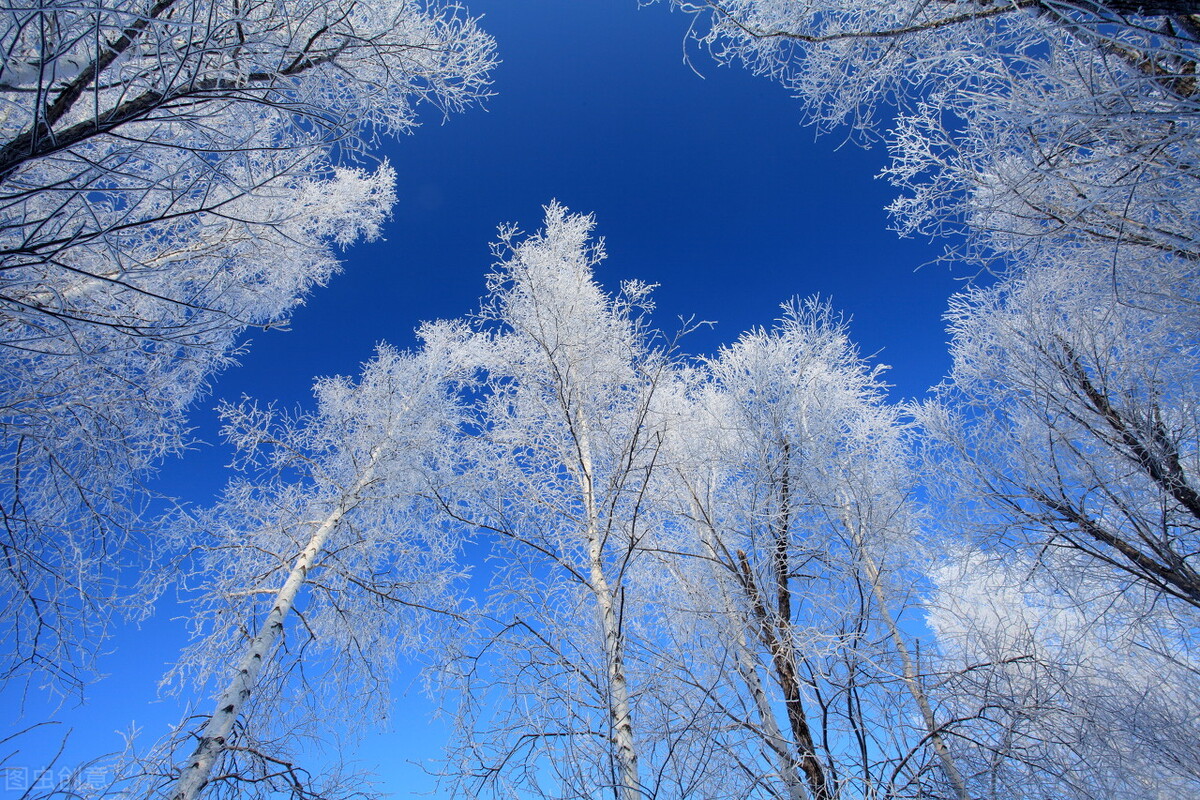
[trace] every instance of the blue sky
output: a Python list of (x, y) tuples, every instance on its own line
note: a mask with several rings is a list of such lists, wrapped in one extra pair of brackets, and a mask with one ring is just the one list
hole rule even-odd
[[(512, 221), (531, 231), (540, 225), (541, 206), (555, 197), (574, 211), (594, 212), (610, 253), (598, 276), (610, 288), (626, 277), (658, 282), (658, 325), (670, 331), (680, 316), (716, 321), (683, 342), (689, 353), (708, 353), (752, 325), (769, 325), (786, 299), (819, 293), (852, 318), (851, 332), (865, 354), (877, 353), (898, 398), (919, 396), (949, 368), (941, 315), (957, 282), (944, 265), (919, 266), (937, 257), (941, 245), (901, 239), (888, 230), (884, 207), (894, 192), (876, 176), (887, 158), (882, 147), (864, 151), (836, 134), (820, 138), (799, 124), (801, 109), (780, 86), (738, 68), (721, 68), (684, 41), (690, 18), (660, 4), (638, 10), (635, 0), (473, 0), (468, 8), (496, 38), (502, 63), (495, 73), (494, 96), (484, 106), (444, 119), (432, 112), (421, 129), (380, 149), (398, 171), (400, 199), (384, 241), (354, 247), (345, 254), (345, 271), (296, 312), (290, 331), (255, 334), (241, 365), (216, 380), (211, 397), (233, 399), (245, 394), (290, 405), (306, 404), (314, 375), (355, 373), (379, 340), (407, 347), (420, 320), (466, 314), (477, 308), (497, 224)], [(117, 747), (116, 731), (137, 720), (151, 741), (177, 716), (173, 703), (153, 703), (156, 682), (182, 642), (183, 623), (166, 606), (151, 623), (116, 637), (102, 667), (113, 676), (90, 689), (88, 705), (64, 715), (77, 734), (63, 764)], [(360, 758), (378, 766), (388, 788), (399, 793), (429, 785), (407, 760), (435, 757), (441, 733), (423, 726), (430, 705), (414, 696), (397, 704), (396, 733), (371, 737)], [(225, 481), (226, 452), (217, 445), (208, 400), (195, 412), (197, 451), (163, 468), (162, 489), (193, 503), (206, 503)], [(27, 709), (28, 722), (44, 716), (35, 697)], [(37, 754), (27, 752), (19, 763), (33, 765)]]
[(944, 266), (917, 267), (938, 255), (940, 248), (888, 232), (884, 207), (894, 192), (875, 176), (887, 159), (881, 146), (868, 151), (799, 125), (800, 109), (782, 87), (739, 68), (719, 68), (693, 46), (688, 49), (695, 71), (682, 61), (689, 17), (658, 4), (639, 10), (632, 0), (486, 0), (469, 4), (497, 40), (502, 63), (495, 73), (495, 95), (484, 106), (444, 120), (433, 113), (416, 133), (381, 148), (398, 172), (400, 199), (385, 239), (348, 252), (345, 272), (295, 314), (291, 332), (258, 334), (241, 369), (229, 372), (215, 387), (217, 396), (248, 394), (302, 400), (314, 375), (352, 371), (380, 338), (406, 345), (418, 320), (467, 314), (477, 306), (497, 224), (513, 221), (533, 230), (540, 222), (541, 206), (556, 198), (574, 211), (595, 213), (610, 256), (598, 275), (607, 285), (631, 276), (658, 283), (659, 324), (670, 329), (679, 314), (717, 321), (712, 331), (691, 337), (689, 351), (708, 352), (749, 326), (771, 322), (780, 303), (794, 295), (824, 294), (854, 319), (853, 331), (866, 353), (880, 351), (902, 396), (913, 396), (937, 381), (947, 366), (941, 317), (954, 282)]

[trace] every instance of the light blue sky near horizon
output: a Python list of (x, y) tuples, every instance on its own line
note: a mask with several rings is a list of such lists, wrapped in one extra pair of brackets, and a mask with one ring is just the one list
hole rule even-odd
[[(892, 188), (874, 177), (887, 163), (883, 146), (864, 151), (839, 132), (821, 137), (800, 124), (801, 110), (782, 87), (737, 67), (719, 67), (685, 38), (691, 18), (660, 3), (639, 9), (635, 0), (475, 0), (466, 6), (496, 38), (500, 59), (491, 100), (460, 115), (427, 114), (422, 128), (380, 149), (399, 174), (399, 200), (383, 240), (347, 250), (344, 271), (294, 313), (290, 330), (252, 334), (240, 365), (215, 378), (210, 395), (192, 413), (197, 445), (186, 457), (163, 465), (158, 489), (185, 502), (204, 506), (225, 483), (228, 452), (218, 441), (211, 409), (216, 400), (250, 396), (287, 405), (308, 405), (314, 376), (355, 373), (379, 340), (407, 348), (421, 320), (467, 315), (478, 307), (497, 224), (514, 221), (531, 232), (541, 225), (541, 206), (556, 198), (575, 212), (594, 213), (609, 254), (597, 277), (608, 288), (629, 277), (658, 283), (656, 323), (671, 331), (680, 317), (714, 321), (682, 342), (686, 353), (709, 354), (751, 326), (770, 326), (788, 298), (820, 294), (851, 319), (850, 331), (864, 353), (892, 367), (885, 375), (896, 399), (921, 397), (949, 368), (942, 314), (959, 278), (934, 260), (942, 244), (900, 239), (886, 227)], [(69, 766), (120, 746), (116, 732), (137, 723), (151, 742), (179, 717), (178, 702), (157, 699), (157, 682), (185, 640), (185, 610), (167, 598), (149, 621), (122, 629), (106, 646), (100, 669), (111, 676), (88, 688), (85, 705), (54, 714), (64, 722), (8, 764), (35, 770), (50, 754), (60, 729), (74, 728), (71, 744), (59, 764)], [(350, 757), (378, 771), (384, 787), (402, 797), (433, 785), (412, 762), (435, 758), (445, 729), (427, 722), (433, 704), (412, 690), (398, 698), (390, 732), (371, 733)], [(25, 724), (46, 717), (48, 706), (35, 692), (26, 699)], [(191, 698), (197, 710), (206, 711), (211, 698)], [(10, 692), (0, 698), (14, 712), (18, 699)], [(0, 783), (0, 799), (19, 796)]]

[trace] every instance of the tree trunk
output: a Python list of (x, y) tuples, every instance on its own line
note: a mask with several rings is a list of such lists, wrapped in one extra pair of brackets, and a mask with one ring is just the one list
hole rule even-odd
[[(799, 752), (802, 767), (816, 800), (831, 800), (833, 795), (823, 768), (816, 754), (816, 749), (803, 704), (799, 671), (796, 663), (791, 625), (792, 616), (790, 582), (790, 531), (791, 525), (790, 444), (785, 438), (782, 442), (782, 473), (779, 484), (779, 510), (772, 525), (773, 545), (772, 564), (775, 587), (774, 631), (770, 630), (768, 617), (764, 615), (762, 621), (764, 636), (771, 638), (764, 641), (771, 653), (779, 681), (785, 697), (785, 706)], [(752, 578), (744, 555), (739, 551), (748, 577)]]
[(258, 634), (252, 640), (230, 683), (220, 697), (213, 713), (204, 727), (198, 744), (169, 796), (171, 800), (196, 800), (209, 782), (213, 768), (226, 748), (235, 723), (254, 689), (262, 667), (269, 657), (298, 594), (324, 545), (345, 514), (357, 504), (361, 493), (374, 479), (375, 470), (383, 445), (374, 449), (367, 466), (354, 486), (331, 513), (316, 528), (276, 596)]
[(809, 795), (800, 776), (795, 757), (788, 749), (786, 740), (776, 721), (754, 663), (745, 655), (749, 649), (739, 630), (738, 653), (737, 662), (744, 681), (753, 697), (763, 731), (769, 747), (776, 755), (780, 772), (786, 786), (789, 800), (808, 800)]
[(604, 545), (596, 503), (594, 483), (594, 470), (591, 458), (589, 430), (586, 421), (577, 416), (573, 421), (579, 452), (579, 479), (585, 506), (590, 588), (596, 601), (603, 636), (608, 680), (610, 725), (619, 773), (619, 797), (623, 800), (638, 800), (642, 797), (633, 729), (629, 690), (624, 667), (624, 637), (616, 604), (616, 597), (604, 571)]
[[(763, 736), (769, 749), (775, 756), (777, 767), (786, 787), (788, 800), (808, 800), (809, 795), (799, 774), (799, 764), (779, 726), (757, 671), (756, 660), (751, 654), (751, 649), (746, 637), (746, 626), (742, 623), (743, 615), (739, 613), (722, 580), (716, 581), (727, 616), (736, 621), (731, 638), (735, 639), (738, 671), (754, 702)], [(717, 550), (715, 533), (693, 496), (693, 515), (700, 523), (701, 541), (712, 564), (729, 565)]]
[(885, 625), (901, 662), (903, 680), (908, 690), (918, 705), (926, 731), (944, 774), (953, 789), (958, 800), (971, 800), (964, 780), (954, 761), (919, 678), (919, 673), (896, 621), (888, 610), (882, 584), (881, 570), (866, 548), (859, 527), (851, 523), (849, 510), (843, 508), (843, 523), (850, 532)]
[(816, 754), (816, 748), (803, 702), (799, 672), (796, 666), (791, 638), (790, 620), (776, 619), (774, 625), (762, 601), (744, 552), (738, 551), (743, 573), (758, 620), (761, 639), (771, 658), (777, 680), (783, 693), (785, 708), (802, 770), (816, 800), (831, 800), (832, 796), (824, 770)]

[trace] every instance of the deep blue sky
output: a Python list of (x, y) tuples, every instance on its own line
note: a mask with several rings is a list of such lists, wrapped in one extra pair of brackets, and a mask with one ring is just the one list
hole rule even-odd
[[(290, 405), (307, 403), (314, 375), (355, 373), (380, 339), (406, 347), (419, 320), (467, 314), (477, 308), (497, 224), (512, 221), (531, 231), (540, 226), (541, 206), (555, 197), (576, 212), (594, 212), (610, 253), (598, 276), (610, 288), (626, 277), (658, 282), (658, 325), (672, 330), (679, 315), (717, 322), (684, 341), (689, 353), (709, 353), (750, 326), (770, 324), (787, 298), (820, 293), (853, 319), (851, 331), (864, 352), (893, 367), (887, 376), (898, 398), (920, 396), (948, 367), (941, 314), (956, 283), (943, 265), (916, 269), (938, 255), (940, 246), (899, 239), (885, 227), (890, 186), (874, 178), (886, 161), (882, 147), (867, 151), (799, 126), (800, 109), (781, 87), (738, 68), (720, 68), (691, 46), (692, 68), (683, 61), (689, 17), (658, 5), (638, 10), (635, 0), (472, 0), (467, 5), (497, 39), (502, 65), (495, 71), (495, 95), (481, 108), (443, 120), (435, 113), (411, 136), (386, 144), (382, 152), (398, 171), (400, 200), (384, 240), (347, 251), (345, 272), (296, 312), (291, 331), (256, 334), (241, 365), (216, 380), (212, 398), (236, 399), (241, 393)], [(91, 689), (88, 705), (67, 715), (77, 739), (65, 763), (118, 746), (114, 731), (136, 720), (152, 741), (176, 715), (172, 703), (152, 704), (156, 681), (182, 641), (183, 621), (169, 619), (178, 609), (165, 608), (152, 623), (118, 637), (102, 666), (114, 676)], [(441, 733), (424, 725), (429, 704), (412, 696), (397, 705), (396, 733), (371, 737), (361, 759), (378, 765), (388, 788), (400, 793), (430, 785), (405, 761), (436, 756)], [(164, 466), (162, 488), (195, 503), (206, 503), (225, 481), (223, 448), (202, 445), (185, 460)], [(210, 401), (195, 413), (198, 439), (215, 443)], [(28, 718), (42, 716), (33, 702)]]
[(380, 338), (406, 345), (418, 320), (461, 315), (477, 308), (497, 224), (513, 221), (530, 231), (540, 224), (541, 206), (555, 197), (574, 211), (595, 213), (610, 256), (598, 275), (607, 286), (630, 276), (658, 283), (659, 324), (670, 329), (680, 314), (718, 322), (711, 332), (693, 336), (686, 346), (693, 352), (709, 352), (750, 325), (769, 324), (789, 296), (821, 293), (854, 318), (853, 332), (867, 354), (879, 351), (901, 396), (917, 395), (938, 380), (947, 365), (941, 316), (954, 283), (942, 265), (914, 271), (939, 253), (929, 243), (902, 240), (886, 229), (891, 187), (874, 177), (886, 162), (882, 147), (867, 151), (799, 125), (800, 109), (782, 87), (737, 68), (721, 68), (691, 47), (694, 70), (682, 61), (689, 17), (658, 5), (639, 10), (633, 0), (485, 0), (468, 4), (498, 41), (502, 63), (495, 73), (495, 95), (484, 106), (444, 120), (435, 115), (413, 135), (389, 144), (382, 151), (398, 171), (400, 200), (385, 239), (348, 252), (345, 272), (295, 314), (291, 332), (257, 335), (250, 354), (216, 386), (216, 395), (250, 394), (301, 400), (315, 375), (353, 371)]

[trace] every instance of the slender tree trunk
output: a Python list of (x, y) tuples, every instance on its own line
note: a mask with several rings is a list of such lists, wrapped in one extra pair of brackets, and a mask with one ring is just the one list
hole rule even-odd
[(615, 592), (608, 582), (604, 567), (604, 542), (595, 498), (594, 471), (591, 456), (589, 431), (586, 421), (576, 415), (573, 424), (578, 445), (580, 470), (579, 479), (584, 498), (586, 516), (590, 587), (596, 602), (603, 635), (608, 678), (610, 722), (619, 771), (619, 795), (622, 800), (638, 800), (642, 797), (634, 737), (630, 699), (624, 664), (624, 637), (618, 612)]
[[(774, 630), (763, 607), (762, 623), (764, 642), (771, 653), (781, 688), (784, 694), (786, 710), (799, 752), (801, 767), (817, 800), (831, 800), (833, 794), (823, 767), (816, 755), (816, 748), (803, 704), (800, 674), (796, 662), (791, 624), (792, 615), (790, 581), (790, 443), (785, 439), (782, 443), (782, 473), (779, 484), (779, 509), (772, 524), (773, 544), (772, 564), (775, 589)], [(739, 552), (747, 578), (754, 579), (743, 553)]]
[[(717, 580), (717, 584), (726, 613), (732, 619), (737, 620), (731, 637), (735, 640), (738, 671), (754, 702), (762, 734), (770, 751), (774, 754), (778, 770), (787, 790), (788, 800), (809, 800), (809, 795), (800, 776), (798, 762), (791, 750), (790, 745), (780, 729), (756, 668), (756, 660), (750, 655), (751, 649), (746, 637), (742, 614), (738, 612), (722, 580)], [(727, 566), (726, 560), (717, 550), (715, 533), (693, 494), (692, 501), (694, 518), (700, 521), (701, 541), (711, 562)]]
[(628, 687), (623, 659), (624, 641), (616, 607), (614, 595), (603, 573), (602, 563), (593, 555), (590, 559), (590, 575), (601, 621), (605, 644), (605, 652), (609, 683), (610, 720), (620, 773), (620, 795), (623, 800), (638, 800), (641, 796), (637, 754), (634, 744), (632, 718)]
[(196, 800), (209, 782), (213, 768), (226, 748), (235, 723), (256, 686), (258, 675), (282, 632), (284, 623), (293, 606), (298, 593), (329, 537), (338, 526), (344, 515), (358, 503), (362, 492), (374, 479), (375, 471), (382, 449), (382, 444), (372, 452), (367, 466), (354, 486), (331, 513), (316, 528), (276, 596), (258, 634), (251, 641), (231, 681), (220, 697), (213, 713), (204, 727), (198, 744), (169, 796), (171, 800)]
[(917, 704), (922, 716), (926, 731), (944, 774), (953, 789), (958, 800), (971, 800), (965, 781), (954, 760), (920, 681), (920, 676), (905, 640), (895, 619), (888, 609), (885, 594), (883, 590), (881, 570), (867, 549), (858, 526), (852, 523), (848, 507), (843, 509), (843, 523), (850, 532), (879, 609), (901, 663), (904, 683)]
[(800, 765), (814, 797), (818, 800), (831, 800), (832, 795), (824, 769), (816, 755), (816, 748), (803, 701), (799, 671), (796, 665), (789, 620), (778, 619), (778, 615), (767, 610), (745, 553), (739, 550), (738, 555), (742, 583), (751, 603), (758, 626), (762, 643), (771, 657), (774, 671), (784, 697), (785, 708), (795, 744)]
[(787, 741), (779, 727), (754, 664), (746, 655), (748, 648), (744, 638), (739, 630), (737, 663), (745, 683), (754, 700), (763, 732), (770, 748), (776, 755), (779, 770), (784, 781), (789, 800), (808, 800), (809, 795), (800, 776), (795, 757), (788, 748)]

